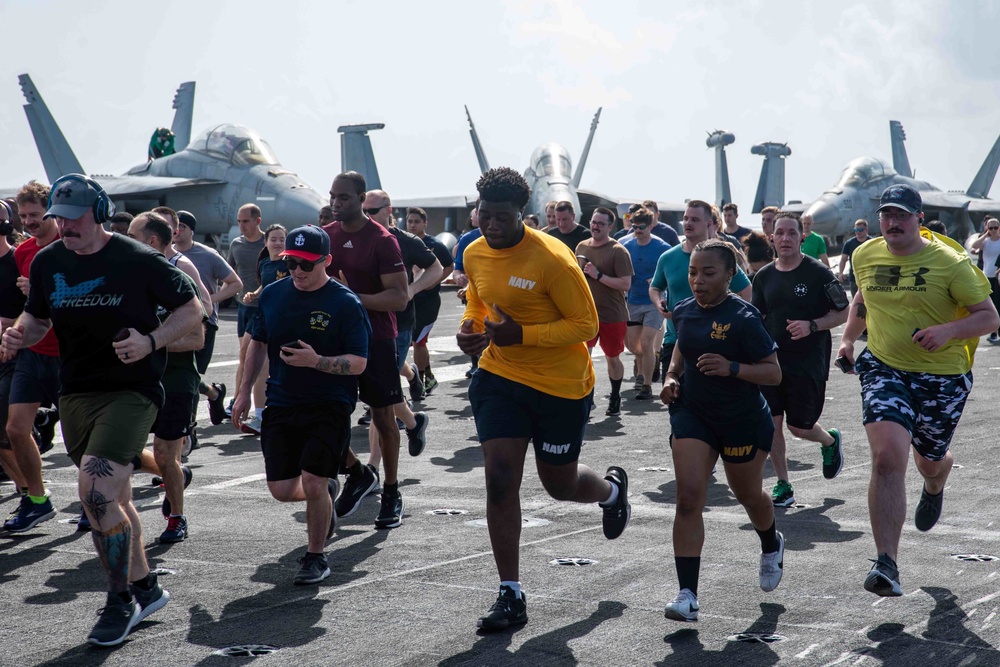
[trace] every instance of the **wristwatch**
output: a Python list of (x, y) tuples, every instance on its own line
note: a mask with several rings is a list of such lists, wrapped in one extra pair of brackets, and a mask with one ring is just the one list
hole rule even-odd
[(811, 333), (816, 333), (819, 329), (817, 324), (815, 320), (810, 320), (809, 323), (809, 328)]
[(604, 274), (599, 270), (598, 271), (596, 276), (596, 280), (600, 281)]
[(730, 374), (733, 377), (738, 376), (740, 369), (740, 363), (735, 361), (731, 361), (729, 366)]

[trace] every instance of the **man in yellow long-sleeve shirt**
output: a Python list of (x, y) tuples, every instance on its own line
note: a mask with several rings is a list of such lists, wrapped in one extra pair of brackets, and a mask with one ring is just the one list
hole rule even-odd
[(572, 252), (560, 241), (523, 225), (520, 216), (531, 194), (527, 182), (514, 170), (503, 167), (486, 172), (476, 185), (480, 193), (479, 220), (483, 237), (468, 245), (463, 262), (468, 279), (467, 305), (457, 342), (465, 354), (482, 354), (468, 391), (485, 460), (488, 529), (500, 580), (500, 594), (488, 613), (479, 619), (478, 628), (494, 631), (527, 622), (526, 606), (519, 580), (519, 543), (521, 523), (519, 492), (529, 439), (534, 443), (537, 472), (544, 487), (553, 498), (583, 503), (599, 503), (603, 509), (603, 530), (609, 540), (622, 534), (630, 518), (627, 473), (616, 465), (609, 468), (604, 478), (578, 460), (591, 405), (595, 376), (586, 343), (598, 333), (598, 316), (590, 290)]

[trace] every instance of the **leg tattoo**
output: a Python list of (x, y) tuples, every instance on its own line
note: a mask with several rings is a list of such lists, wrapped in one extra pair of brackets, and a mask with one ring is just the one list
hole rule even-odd
[(108, 576), (109, 590), (113, 592), (124, 592), (128, 591), (129, 580), (128, 575), (130, 556), (131, 526), (127, 519), (103, 532), (93, 531), (93, 540), (101, 562)]
[(97, 529), (101, 529), (101, 521), (107, 512), (107, 506), (114, 501), (109, 500), (92, 485), (92, 486), (83, 500), (84, 504), (89, 511)]
[(83, 467), (84, 471), (93, 477), (111, 477), (114, 472), (111, 466), (111, 462), (104, 458), (96, 457), (91, 457)]

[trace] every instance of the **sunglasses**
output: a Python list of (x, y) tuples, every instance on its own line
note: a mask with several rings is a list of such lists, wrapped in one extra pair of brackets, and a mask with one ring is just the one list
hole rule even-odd
[(311, 272), (319, 262), (323, 260), (327, 256), (324, 256), (314, 261), (309, 261), (296, 259), (286, 258), (284, 260), (286, 267), (290, 272), (296, 269), (300, 269), (305, 272)]
[(370, 216), (378, 213), (387, 206), (390, 204), (386, 204), (376, 208), (364, 208), (362, 209), (364, 213)]
[(634, 224), (632, 227), (639, 230), (644, 230), (648, 229), (651, 225), (649, 224)]
[(859, 232), (866, 231), (867, 228), (865, 227), (855, 227), (854, 230), (855, 233)]
[(1000, 227), (996, 226), (989, 226), (988, 229), (991, 230), (995, 230), (1000, 229)]

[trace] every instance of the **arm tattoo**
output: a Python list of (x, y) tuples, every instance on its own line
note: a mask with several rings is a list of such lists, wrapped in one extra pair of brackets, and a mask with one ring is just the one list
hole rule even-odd
[(316, 365), (316, 369), (325, 373), (340, 375), (350, 375), (350, 364), (348, 360), (342, 357), (335, 357), (331, 358), (321, 356)]
[(857, 305), (857, 316), (862, 319), (866, 319), (866, 305), (862, 303)]
[(109, 461), (107, 459), (99, 457), (91, 457), (83, 468), (85, 472), (93, 477), (111, 477), (114, 472)]
[(104, 495), (97, 491), (95, 486), (92, 486), (83, 499), (84, 504), (89, 511), (92, 518), (96, 523), (99, 530), (101, 526), (101, 521), (107, 512), (107, 507), (112, 501), (108, 500)]

